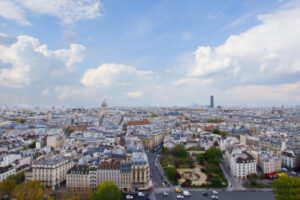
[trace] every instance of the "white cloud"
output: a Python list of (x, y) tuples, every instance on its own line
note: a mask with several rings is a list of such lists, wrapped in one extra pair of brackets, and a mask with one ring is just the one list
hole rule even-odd
[(15, 21), (20, 24), (25, 25), (30, 25), (30, 22), (25, 19), (25, 11), (13, 1), (11, 0), (1, 0), (0, 3), (0, 16), (7, 19)]
[(300, 26), (298, 26), (300, 17), (300, 5), (299, 3), (291, 7), (266, 15), (261, 15), (257, 17), (262, 23), (238, 35), (231, 35), (224, 44), (214, 48), (201, 46), (195, 51), (195, 65), (190, 70), (187, 76), (201, 78), (206, 76), (216, 77), (217, 82), (221, 80), (226, 83), (239, 84), (244, 84), (252, 82), (275, 81), (280, 77), (287, 77), (300, 72), (300, 59), (298, 53), (300, 50)]
[(60, 49), (55, 51), (49, 50), (46, 45), (40, 45), (39, 40), (33, 37), (28, 36), (24, 35), (21, 35), (16, 38), (16, 42), (9, 46), (7, 46), (0, 44), (0, 63), (4, 63), (6, 67), (0, 69), (0, 85), (19, 88), (26, 87), (32, 83), (36, 83), (40, 84), (49, 80), (55, 71), (59, 70), (70, 69), (74, 64), (83, 60), (83, 56), (85, 49), (83, 46), (76, 44), (71, 44), (70, 49)]
[(226, 89), (226, 94), (230, 96), (237, 96), (239, 97), (241, 101), (254, 103), (258, 103), (258, 102), (262, 104), (265, 102), (269, 103), (272, 102), (280, 102), (284, 103), (288, 102), (297, 104), (300, 100), (300, 81), (297, 82), (288, 84), (265, 85), (243, 85), (234, 87), (227, 90)]
[(66, 66), (70, 69), (71, 68), (73, 64), (78, 63), (83, 61), (84, 57), (85, 47), (81, 45), (77, 44), (71, 44), (70, 47), (70, 49), (62, 49), (54, 51), (48, 50), (48, 49), (47, 45), (42, 45), (37, 48), (37, 51), (43, 54), (44, 56), (49, 57), (53, 57), (58, 59), (64, 62)]
[(70, 24), (76, 21), (81, 20), (93, 19), (97, 17), (102, 15), (101, 12), (101, 4), (99, 0), (2, 0), (0, 3), (0, 16), (17, 22), (24, 25), (28, 25), (31, 23), (26, 20), (26, 14), (29, 10), (33, 13), (43, 14), (56, 17), (61, 20), (62, 24)]
[(81, 80), (82, 84), (88, 87), (95, 88), (106, 88), (114, 84), (121, 86), (125, 86), (129, 84), (129, 86), (131, 82), (142, 82), (144, 78), (146, 78), (153, 75), (153, 71), (144, 71), (138, 70), (133, 67), (125, 65), (119, 64), (102, 64), (102, 65), (95, 69), (90, 69), (86, 71)]
[(142, 92), (140, 91), (135, 91), (133, 92), (127, 92), (126, 95), (130, 97), (136, 98), (140, 98), (142, 96)]

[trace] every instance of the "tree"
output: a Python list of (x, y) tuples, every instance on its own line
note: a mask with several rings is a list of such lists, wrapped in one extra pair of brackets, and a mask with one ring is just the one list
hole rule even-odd
[(251, 180), (251, 185), (257, 185), (257, 181), (258, 177), (257, 174), (253, 174), (249, 176), (250, 182)]
[(33, 141), (29, 146), (30, 149), (34, 149), (36, 146), (36, 141)]
[(200, 165), (203, 165), (204, 163), (204, 156), (201, 154), (197, 154), (196, 158)]
[(89, 200), (90, 198), (90, 192), (88, 191), (68, 191), (64, 192), (61, 196), (61, 197), (56, 198), (58, 199), (63, 200)]
[(24, 172), (20, 172), (20, 173), (13, 175), (8, 176), (7, 179), (10, 180), (14, 180), (16, 184), (20, 184), (24, 182), (25, 180), (25, 173)]
[(173, 167), (167, 167), (165, 170), (165, 171), (167, 175), (171, 182), (172, 181), (174, 184), (176, 182), (175, 177), (176, 172), (177, 174), (177, 169)]
[(0, 195), (2, 200), (3, 195), (6, 195), (11, 196), (11, 195), (13, 192), (16, 186), (16, 182), (13, 180), (7, 180), (9, 179), (4, 180), (1, 184), (0, 182)]
[(177, 172), (174, 176), (174, 178), (177, 182), (180, 178), (181, 180), (181, 175)]
[(218, 176), (215, 176), (211, 177), (211, 182), (213, 187), (220, 187), (222, 185), (222, 181)]
[(219, 135), (220, 135), (220, 130), (218, 129), (213, 129), (212, 133)]
[(18, 200), (29, 200), (27, 199), (34, 200), (40, 200), (42, 199), (51, 200), (53, 199), (50, 192), (45, 190), (44, 186), (41, 183), (41, 182), (35, 180), (33, 181), (29, 181), (25, 183), (16, 186), (16, 187), (14, 191), (14, 197)]
[(193, 182), (189, 179), (186, 179), (185, 182), (183, 182), (181, 186), (184, 187), (190, 187), (192, 183)]
[(92, 200), (120, 200), (121, 196), (121, 192), (116, 184), (115, 185), (113, 181), (105, 181), (98, 185), (97, 190), (93, 193), (92, 198)]
[(276, 200), (296, 200), (300, 199), (300, 178), (290, 177), (280, 177), (280, 178), (274, 181), (273, 182), (272, 187), (273, 185), (273, 190)]
[(188, 153), (184, 146), (185, 145), (180, 144), (178, 145), (176, 145), (172, 150), (172, 154), (175, 156), (185, 158), (183, 157), (188, 157)]
[(219, 162), (219, 160), (222, 156), (222, 152), (218, 149), (215, 147), (211, 147), (205, 152), (205, 156), (204, 154), (206, 160), (210, 161), (208, 162), (214, 162), (212, 163), (218, 164)]

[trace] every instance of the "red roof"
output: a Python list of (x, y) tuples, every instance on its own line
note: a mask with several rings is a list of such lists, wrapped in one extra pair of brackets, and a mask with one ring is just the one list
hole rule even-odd
[(127, 122), (127, 126), (136, 125), (148, 125), (152, 123), (148, 120), (146, 119), (143, 120), (137, 121), (131, 121)]

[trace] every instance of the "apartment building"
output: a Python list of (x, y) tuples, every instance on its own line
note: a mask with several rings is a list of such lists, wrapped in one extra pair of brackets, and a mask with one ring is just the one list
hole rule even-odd
[(280, 157), (273, 155), (270, 152), (262, 151), (260, 152), (259, 153), (259, 165), (263, 173), (265, 174), (274, 172), (282, 170), (281, 169), (281, 161)]
[(120, 173), (120, 189), (124, 191), (131, 191), (131, 181), (132, 183), (131, 174), (131, 163), (129, 163), (123, 162), (122, 164), (121, 162)]
[(285, 149), (286, 149), (286, 143), (277, 138), (267, 137), (264, 136), (259, 138), (259, 148), (264, 151), (268, 151), (275, 155), (280, 156), (282, 151)]
[(286, 150), (282, 152), (281, 155), (282, 166), (284, 167), (291, 168), (296, 168), (297, 165), (296, 164), (297, 158), (294, 152), (289, 150)]
[(89, 171), (90, 173), (90, 167), (87, 165), (75, 165), (67, 172), (66, 177), (66, 184), (67, 188), (75, 191), (79, 190), (84, 191), (88, 190), (91, 188), (90, 181), (90, 176)]
[(32, 165), (31, 169), (25, 173), (25, 179), (28, 180), (37, 180), (44, 184), (45, 186), (50, 187), (54, 190), (57, 186), (59, 187), (61, 183), (62, 182), (66, 180), (66, 175), (69, 169), (73, 168), (73, 162), (71, 158), (66, 158), (59, 155), (60, 156), (58, 156), (54, 158), (43, 158), (39, 160), (36, 160)]
[(7, 165), (9, 166), (1, 167), (0, 168), (0, 182), (1, 182), (7, 179), (8, 176), (16, 174), (16, 168), (11, 165)]
[(148, 159), (145, 153), (143, 152), (135, 152), (133, 153), (132, 154), (131, 170), (132, 176), (132, 186), (133, 190), (146, 190), (149, 188), (150, 180), (150, 171)]
[(256, 174), (257, 170), (256, 169), (256, 161), (254, 157), (250, 152), (246, 146), (242, 145), (236, 145), (233, 147), (229, 148), (229, 149), (226, 153), (226, 158), (232, 174), (235, 178), (240, 179), (246, 179), (248, 175), (255, 174)]
[(16, 160), (21, 159), (21, 155), (19, 154), (9, 154), (7, 155), (1, 156), (0, 159), (0, 167), (4, 167), (9, 165), (16, 161)]
[(120, 176), (121, 162), (118, 160), (112, 159), (108, 159), (110, 160), (105, 160), (101, 161), (98, 167), (97, 172), (97, 184), (101, 184), (104, 181), (108, 180), (113, 181), (119, 188), (120, 186)]

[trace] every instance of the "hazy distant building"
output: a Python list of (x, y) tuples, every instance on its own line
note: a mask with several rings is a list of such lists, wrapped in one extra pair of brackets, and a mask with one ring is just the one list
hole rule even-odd
[(210, 96), (210, 107), (213, 108), (214, 108), (214, 96)]

